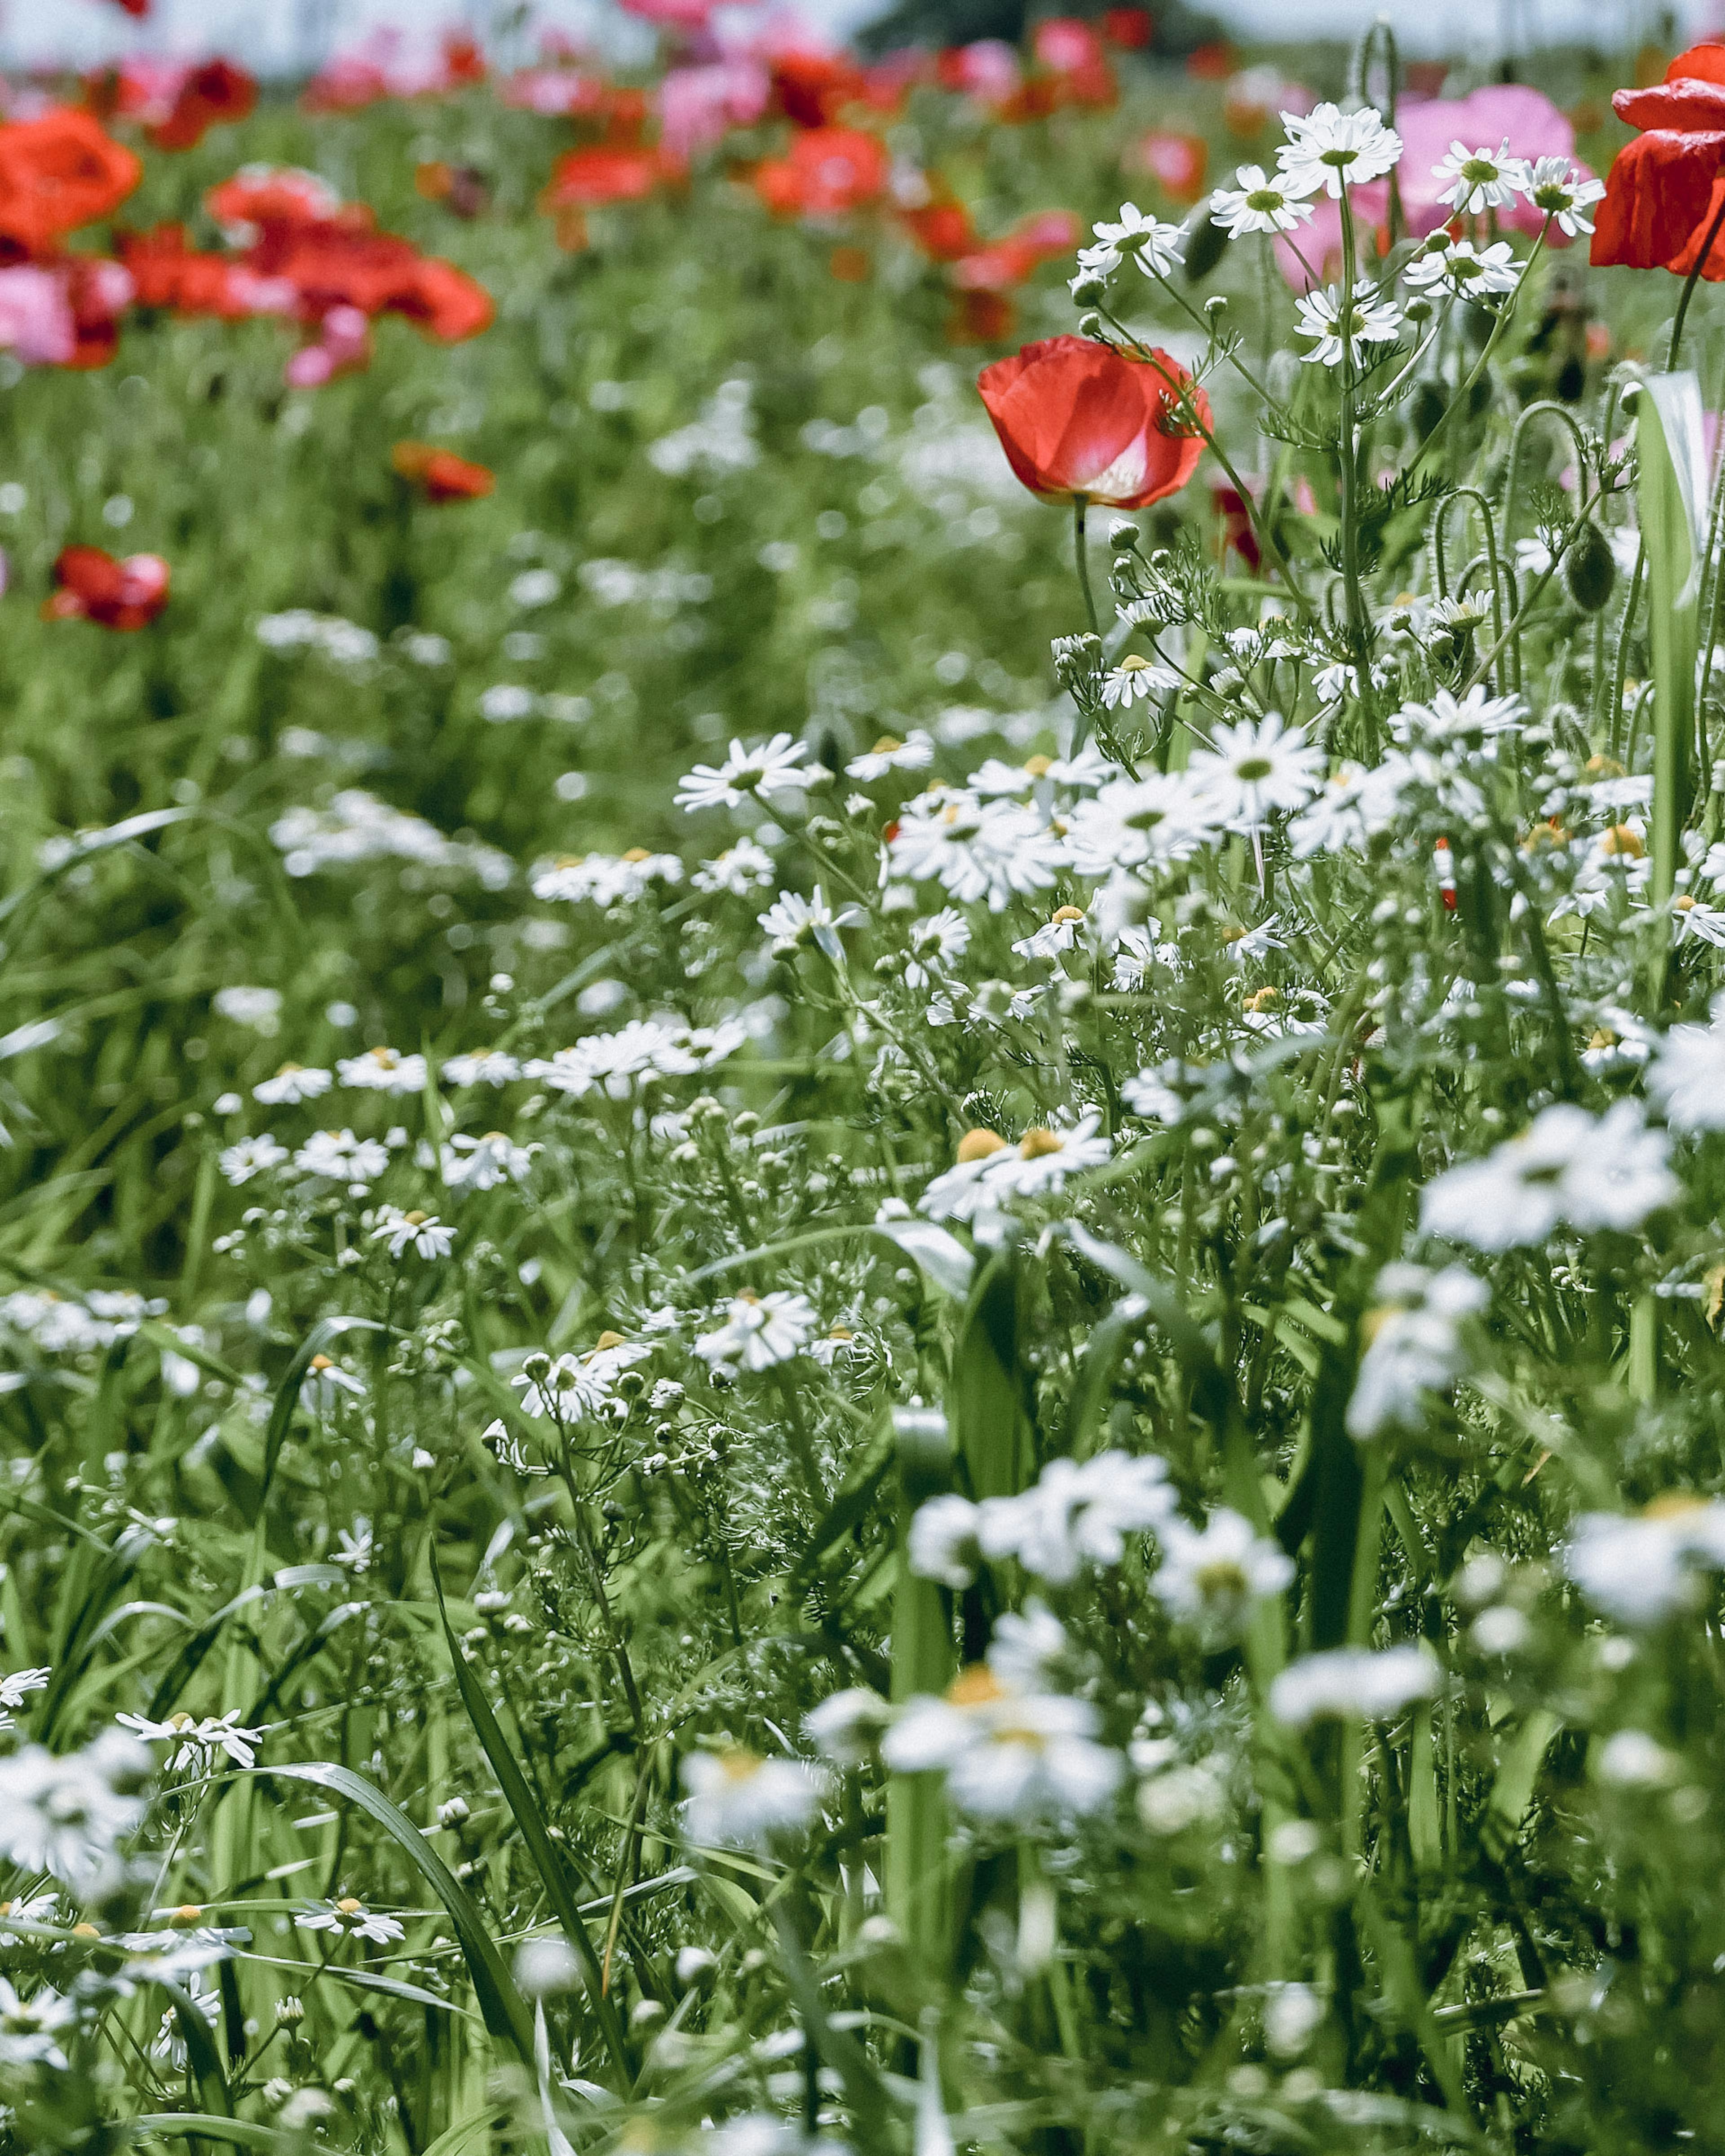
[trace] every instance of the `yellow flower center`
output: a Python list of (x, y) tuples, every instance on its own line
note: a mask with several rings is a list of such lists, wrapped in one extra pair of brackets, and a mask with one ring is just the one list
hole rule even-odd
[(956, 1158), (960, 1164), (966, 1164), (984, 1159), (1005, 1148), (1006, 1141), (993, 1130), (977, 1127), (966, 1132), (957, 1148)]

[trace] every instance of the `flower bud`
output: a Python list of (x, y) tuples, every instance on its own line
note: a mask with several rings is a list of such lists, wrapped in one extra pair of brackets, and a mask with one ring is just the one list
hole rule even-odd
[(1599, 613), (1609, 601), (1616, 578), (1616, 566), (1608, 540), (1591, 517), (1580, 525), (1563, 562), (1563, 579), (1570, 597), (1584, 612)]

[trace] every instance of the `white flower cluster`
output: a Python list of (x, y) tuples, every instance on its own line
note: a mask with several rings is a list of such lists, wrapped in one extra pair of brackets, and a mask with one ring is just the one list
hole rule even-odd
[(278, 653), (308, 649), (316, 650), (336, 665), (352, 671), (362, 671), (378, 658), (380, 645), (375, 634), (341, 617), (323, 615), (301, 608), (261, 617), (256, 625), (255, 636), (267, 649)]
[(91, 1290), (77, 1300), (47, 1289), (23, 1289), (0, 1299), (0, 1327), (44, 1354), (76, 1356), (103, 1351), (120, 1337), (133, 1332), (145, 1319), (163, 1316), (168, 1305), (162, 1299), (147, 1299), (130, 1291)]
[(696, 1028), (673, 1019), (634, 1019), (616, 1033), (591, 1034), (546, 1058), (530, 1059), (523, 1066), (523, 1075), (573, 1099), (597, 1092), (618, 1101), (628, 1099), (643, 1085), (655, 1078), (683, 1075), (711, 1069), (732, 1055), (747, 1040), (747, 1029), (740, 1020), (727, 1020), (715, 1027)]
[(1122, 1562), (1128, 1534), (1161, 1528), (1173, 1513), (1175, 1501), (1163, 1460), (1153, 1455), (1133, 1456), (1111, 1449), (1081, 1463), (1066, 1459), (1050, 1460), (1034, 1486), (1017, 1496), (987, 1498), (977, 1504), (954, 1492), (935, 1498), (920, 1507), (911, 1525), (907, 1556), (912, 1572), (957, 1589), (971, 1584), (978, 1562), (1016, 1559), (1031, 1575), (1051, 1584), (1070, 1584), (1085, 1564), (1109, 1568)]
[(683, 880), (684, 867), (680, 856), (638, 849), (618, 856), (598, 855), (566, 857), (534, 869), (530, 885), (535, 897), (545, 901), (591, 902), (603, 908), (637, 902), (655, 884), (672, 887)]
[(479, 842), (449, 839), (424, 819), (384, 803), (360, 788), (343, 788), (324, 809), (300, 806), (287, 810), (270, 828), (270, 839), (283, 855), (286, 873), (299, 879), (329, 868), (393, 857), (430, 869), (473, 875), (488, 891), (506, 889), (515, 875), (514, 864), (505, 852)]

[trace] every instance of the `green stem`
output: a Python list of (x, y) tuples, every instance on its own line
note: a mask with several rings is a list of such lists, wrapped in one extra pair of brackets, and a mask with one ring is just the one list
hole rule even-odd
[(1086, 536), (1087, 496), (1076, 493), (1073, 498), (1075, 562), (1090, 632), (1100, 638), (1101, 631), (1091, 583), (1087, 557)]
[(1337, 324), (1342, 344), (1341, 382), (1341, 418), (1342, 553), (1349, 641), (1358, 672), (1363, 698), (1366, 689), (1369, 636), (1359, 572), (1358, 503), (1358, 454), (1354, 360), (1352, 341), (1355, 306), (1356, 258), (1355, 235), (1351, 204), (1344, 189), (1341, 200), (1343, 267)]
[(1685, 280), (1672, 328), (1665, 371), (1671, 373), (1676, 367), (1686, 316), (1695, 290), (1714, 243), (1725, 224), (1725, 198), (1722, 198), (1721, 203), (1709, 223), (1695, 264)]

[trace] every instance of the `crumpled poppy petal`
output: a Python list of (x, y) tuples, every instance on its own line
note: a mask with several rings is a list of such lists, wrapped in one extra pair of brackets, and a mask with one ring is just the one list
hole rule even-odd
[(1644, 135), (1620, 150), (1608, 175), (1606, 197), (1598, 208), (1589, 260), (1596, 266), (1670, 267), (1704, 225), (1712, 198), (1713, 181), (1725, 157), (1725, 133), (1684, 135), (1662, 131)]

